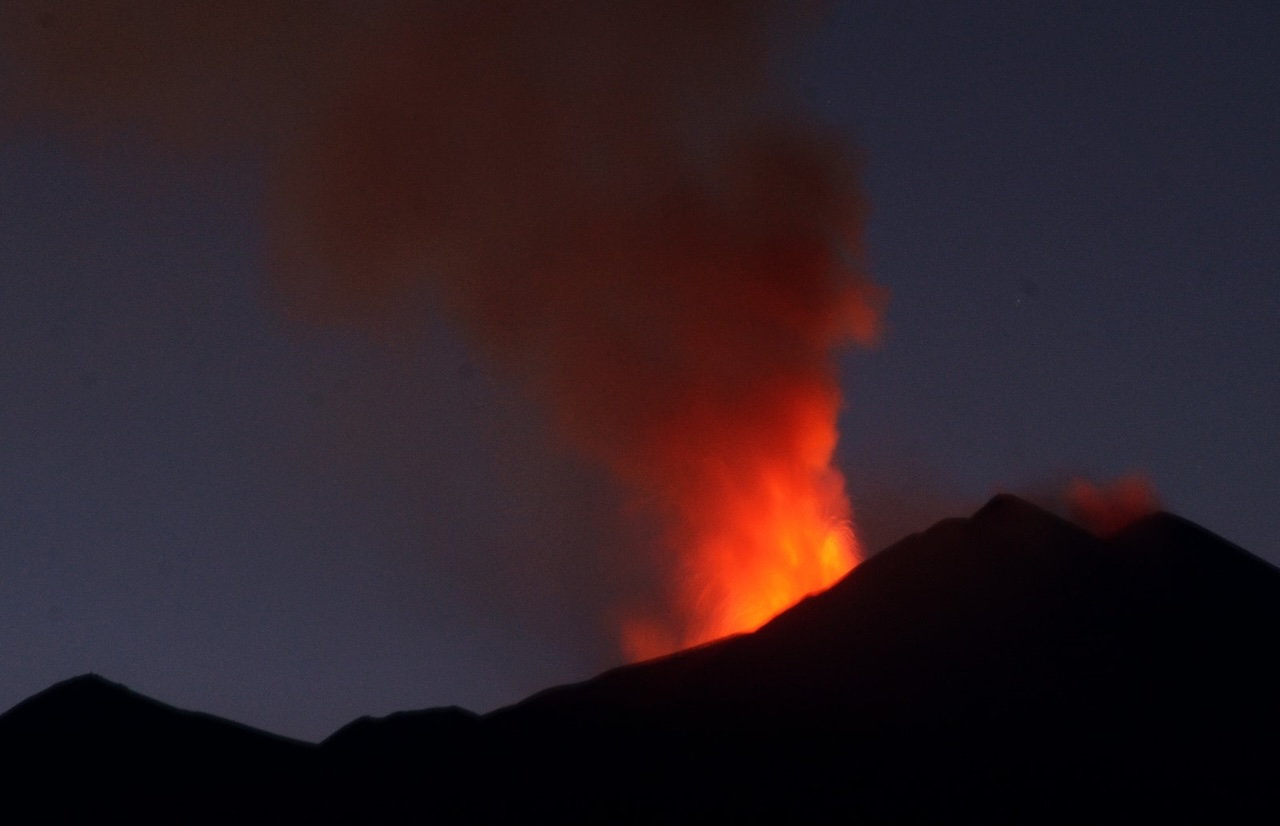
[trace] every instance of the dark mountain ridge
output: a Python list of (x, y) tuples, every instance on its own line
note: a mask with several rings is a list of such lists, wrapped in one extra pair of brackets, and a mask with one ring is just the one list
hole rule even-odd
[(949, 819), (966, 816), (1053, 820), (1229, 816), (1278, 809), (1274, 786), (1280, 764), (1280, 571), (1192, 523), (1161, 512), (1104, 541), (1015, 497), (998, 496), (968, 519), (947, 519), (869, 559), (832, 588), (801, 602), (757, 631), (549, 690), (482, 717), (454, 707), (357, 720), (314, 747), (155, 703), (95, 677), (61, 683), (0, 716), (0, 767), (30, 795), (47, 784), (95, 788), (111, 806), (144, 817), (159, 796), (195, 815), (249, 811), (336, 820), (370, 819), (507, 820), (542, 815), (564, 820), (680, 821), (730, 816), (750, 821)]

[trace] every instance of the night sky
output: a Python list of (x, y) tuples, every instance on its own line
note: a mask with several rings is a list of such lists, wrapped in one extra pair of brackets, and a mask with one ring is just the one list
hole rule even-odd
[[(415, 329), (383, 335), (308, 323), (281, 313), (265, 287), (262, 159), (251, 152), (211, 152), (196, 159), (124, 137), (86, 142), (39, 122), (16, 122), (0, 133), (0, 701), (3, 709), (58, 680), (91, 670), (165, 701), (315, 741), (358, 715), (457, 703), (481, 712), (617, 664), (617, 600), (647, 587), (643, 529), (625, 518), (621, 495), (606, 473), (549, 436), (545, 413), (476, 355), (446, 315), (425, 308)], [(1076, 475), (1103, 481), (1136, 471), (1149, 477), (1166, 507), (1279, 565), (1280, 275), (1280, 14), (1272, 3), (884, 3), (837, 3), (775, 75), (789, 102), (837, 132), (862, 161), (870, 274), (890, 295), (878, 346), (842, 350), (839, 466), (846, 474), (862, 539), (870, 551), (1005, 490), (1049, 499)]]

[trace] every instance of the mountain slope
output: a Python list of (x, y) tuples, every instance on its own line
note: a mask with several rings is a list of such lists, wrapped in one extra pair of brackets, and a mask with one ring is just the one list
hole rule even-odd
[(63, 821), (114, 810), (149, 820), (214, 821), (241, 811), (249, 799), (265, 805), (260, 814), (282, 814), (290, 805), (282, 791), (298, 789), (314, 770), (316, 747), (208, 715), (178, 710), (95, 675), (86, 675), (58, 683), (0, 715), (0, 781), (11, 817), (15, 811), (46, 821)]
[(458, 709), (436, 709), (354, 721), (314, 748), (163, 706), (102, 682), (62, 684), (0, 716), (0, 760), (26, 762), (26, 777), (113, 788), (104, 778), (123, 778), (111, 806), (145, 817), (137, 796), (166, 783), (175, 801), (206, 800), (213, 788), (225, 813), (259, 800), (252, 812), (335, 821), (394, 819), (401, 815), (442, 822), (529, 819), (678, 822), (730, 817), (747, 821), (953, 819), (964, 816), (1052, 820), (1194, 817), (1212, 819), (1280, 809), (1272, 789), (1280, 764), (1280, 571), (1184, 519), (1157, 513), (1106, 542), (1014, 497), (1000, 496), (967, 519), (946, 520), (870, 559), (829, 590), (805, 600), (759, 630), (658, 660), (620, 668), (583, 683), (551, 689), (483, 717)]
[[(968, 520), (947, 520), (871, 558), (830, 590), (804, 601), (755, 632), (657, 661), (614, 670), (586, 683), (552, 689), (480, 719), (471, 735), (448, 746), (449, 784), (461, 797), (482, 802), (487, 779), (501, 776), (526, 807), (667, 819), (700, 811), (788, 818), (799, 816), (942, 817), (965, 812), (1033, 817), (1094, 815), (1099, 809), (1143, 814), (1201, 812), (1207, 817), (1271, 803), (1267, 775), (1278, 767), (1280, 688), (1272, 653), (1280, 650), (1280, 572), (1217, 537), (1173, 516), (1159, 513), (1108, 542), (1013, 497), (997, 497)], [(399, 770), (379, 777), (389, 785), (415, 765), (415, 753), (384, 748), (381, 759)]]

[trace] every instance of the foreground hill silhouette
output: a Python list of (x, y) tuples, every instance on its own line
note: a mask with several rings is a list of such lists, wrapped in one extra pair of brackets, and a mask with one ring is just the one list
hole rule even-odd
[(1000, 495), (968, 519), (946, 520), (879, 553), (832, 588), (795, 606), (758, 631), (549, 691), (481, 717), (459, 709), (436, 709), (352, 722), (315, 747), (165, 706), (93, 676), (64, 682), (0, 715), (0, 767), (9, 807), (147, 819), (336, 820), (514, 821), (542, 815), (560, 820), (666, 822), (731, 817), (747, 821), (949, 819), (971, 816), (1050, 820), (1280, 815), (1280, 668), (1280, 571), (1182, 518), (1156, 513), (1105, 541), (1016, 498)]

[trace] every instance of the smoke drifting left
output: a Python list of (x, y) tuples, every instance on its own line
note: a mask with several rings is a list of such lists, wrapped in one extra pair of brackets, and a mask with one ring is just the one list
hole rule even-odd
[(268, 161), (270, 272), (282, 308), (303, 320), (374, 328), (403, 322), (404, 297), (423, 290), (449, 310), (477, 350), (548, 408), (563, 440), (611, 471), (663, 538), (658, 563), (674, 571), (668, 607), (657, 616), (636, 615), (622, 631), (632, 656), (649, 655), (758, 625), (797, 599), (834, 581), (857, 561), (843, 479), (831, 465), (840, 397), (831, 356), (835, 347), (874, 338), (882, 295), (860, 272), (862, 212), (854, 167), (838, 142), (772, 102), (769, 71), (773, 48), (803, 21), (782, 2), (730, 2), (379, 3), (227, 2), (202, 6), (165, 2), (32, 2), (5, 5), (3, 102), (12, 118), (70, 128), (90, 140), (129, 131), (183, 152), (204, 152), (232, 144), (261, 149)]

